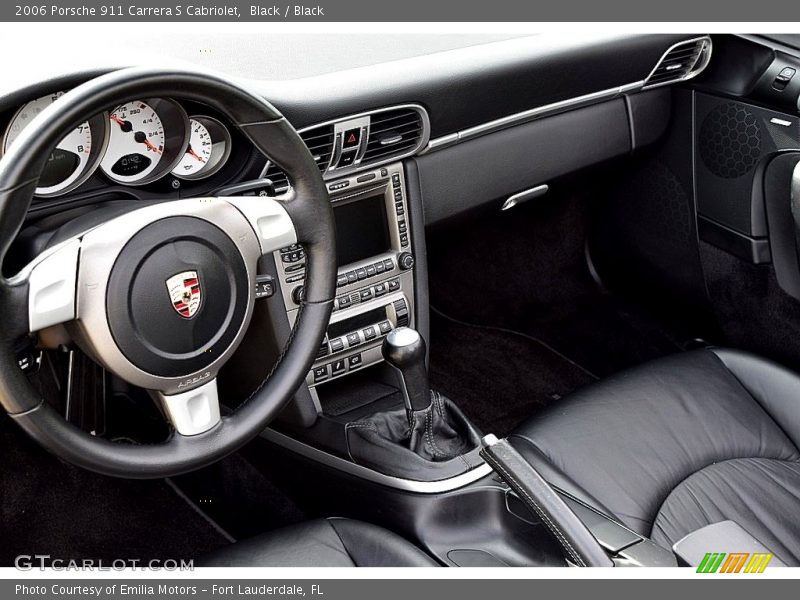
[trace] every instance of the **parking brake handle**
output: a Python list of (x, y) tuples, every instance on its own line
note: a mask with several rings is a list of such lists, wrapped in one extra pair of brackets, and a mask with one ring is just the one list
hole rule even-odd
[(496, 436), (490, 434), (483, 437), (480, 455), (509, 486), (528, 508), (534, 514), (546, 525), (562, 548), (568, 560), (577, 566), (599, 566), (610, 567), (614, 564), (584, 523), (576, 515), (548, 482), (544, 480), (537, 470), (520, 455), (506, 439), (499, 440)]

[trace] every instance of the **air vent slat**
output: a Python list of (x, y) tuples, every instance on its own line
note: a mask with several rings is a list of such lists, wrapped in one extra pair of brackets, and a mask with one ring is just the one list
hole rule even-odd
[(371, 128), (370, 133), (374, 135), (394, 131), (402, 133), (414, 133), (420, 131), (422, 128), (419, 123), (408, 123), (395, 127), (389, 127), (381, 128), (376, 130)]
[(710, 57), (711, 45), (710, 38), (706, 37), (677, 44), (668, 50), (645, 81), (645, 87), (650, 87), (656, 85), (679, 82), (694, 76), (704, 69)]
[(422, 115), (418, 111), (411, 108), (404, 108), (371, 115), (370, 132), (366, 150), (362, 160), (362, 164), (385, 159), (406, 154), (418, 146), (424, 134), (424, 127)]
[(369, 160), (377, 160), (397, 154), (405, 152), (414, 148), (416, 144), (415, 142), (404, 144), (399, 144), (395, 146), (379, 147), (370, 153)]

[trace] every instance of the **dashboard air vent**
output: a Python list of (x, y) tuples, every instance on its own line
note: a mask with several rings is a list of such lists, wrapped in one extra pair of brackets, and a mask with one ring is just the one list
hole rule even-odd
[[(334, 130), (332, 125), (324, 125), (310, 128), (299, 133), (321, 172), (325, 172), (330, 162), (333, 149)], [(289, 184), (286, 174), (274, 163), (269, 162), (263, 176), (271, 180), (275, 189), (275, 194), (281, 194), (288, 190)]]
[(371, 114), (370, 130), (367, 147), (362, 160), (362, 164), (386, 160), (413, 151), (420, 143), (424, 134), (424, 124), (421, 112), (412, 108), (403, 107)]
[(645, 81), (645, 88), (653, 87), (687, 80), (699, 74), (708, 64), (711, 53), (711, 40), (708, 36), (679, 43), (671, 47), (663, 56), (652, 72)]

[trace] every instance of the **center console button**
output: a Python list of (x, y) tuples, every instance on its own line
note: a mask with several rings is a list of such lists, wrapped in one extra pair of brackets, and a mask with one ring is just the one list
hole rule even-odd
[[(389, 333), (392, 329), (392, 326), (390, 322), (391, 321), (385, 320), (379, 324), (379, 329), (381, 334), (385, 334)], [(333, 343), (331, 343), (331, 347), (333, 347)]]
[(374, 326), (371, 326), (366, 328), (362, 330), (365, 340), (369, 340), (373, 339), (378, 336), (377, 335)]
[(393, 270), (394, 266), (392, 259), (386, 259), (383, 262), (387, 272)]
[(360, 298), (362, 302), (372, 299), (374, 296), (372, 288), (368, 288), (360, 291)]
[(374, 173), (368, 173), (370, 174), (363, 175), (357, 178), (357, 183), (363, 183), (369, 181), (370, 181), (376, 178), (376, 174)]
[(348, 334), (347, 333), (347, 338), (348, 346), (351, 347), (357, 346), (361, 343), (361, 339), (358, 332), (353, 332)]
[(316, 383), (326, 380), (328, 377), (328, 365), (317, 367), (313, 369), (313, 374), (315, 384)]
[(388, 289), (386, 284), (384, 283), (379, 283), (374, 286), (374, 289), (375, 297), (379, 297), (387, 293)]
[(343, 152), (336, 166), (339, 168), (353, 164), (356, 155), (356, 151), (350, 151), (348, 152)]
[(331, 353), (339, 352), (344, 349), (344, 342), (343, 338), (336, 338), (330, 341), (330, 347)]
[(376, 269), (374, 265), (370, 265), (365, 268), (368, 277), (372, 277), (376, 275)]
[(399, 279), (393, 279), (388, 282), (388, 289), (390, 292), (398, 290), (400, 287), (400, 283)]
[(293, 265), (286, 266), (285, 271), (288, 273), (297, 271), (305, 268), (305, 263), (301, 263), (299, 264), (291, 264)]
[(350, 295), (345, 295), (338, 297), (337, 301), (339, 309), (343, 309), (351, 306), (352, 302)]
[(337, 375), (343, 373), (346, 369), (346, 364), (345, 359), (339, 359), (331, 363), (331, 375)]
[(348, 271), (346, 274), (347, 279), (348, 283), (353, 283), (357, 281), (357, 275), (355, 271)]
[(386, 268), (383, 262), (381, 261), (376, 263), (375, 262), (374, 266), (376, 273), (379, 274), (385, 272)]
[(349, 368), (352, 369), (358, 367), (362, 365), (362, 357), (360, 353), (349, 357), (348, 360)]
[(346, 275), (347, 274), (339, 274), (337, 278), (337, 287), (343, 287), (347, 285), (348, 283), (348, 279)]
[(365, 268), (357, 268), (356, 271), (357, 279), (360, 280), (366, 279), (367, 275), (366, 270)]

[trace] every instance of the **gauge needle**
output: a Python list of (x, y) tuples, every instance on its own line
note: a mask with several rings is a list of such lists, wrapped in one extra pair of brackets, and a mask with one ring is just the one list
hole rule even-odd
[(138, 130), (134, 135), (134, 140), (138, 143), (142, 143), (146, 145), (149, 149), (157, 153), (161, 154), (163, 152), (149, 140), (144, 132)]
[(160, 154), (161, 150), (152, 143), (149, 139), (144, 139), (144, 144), (151, 150)]
[(129, 122), (122, 119), (116, 115), (111, 114), (110, 119), (119, 125), (123, 132), (128, 132), (132, 130), (132, 126)]
[(205, 159), (197, 154), (196, 153), (190, 146), (188, 147), (187, 148), (187, 153), (189, 154), (201, 162), (205, 162)]

